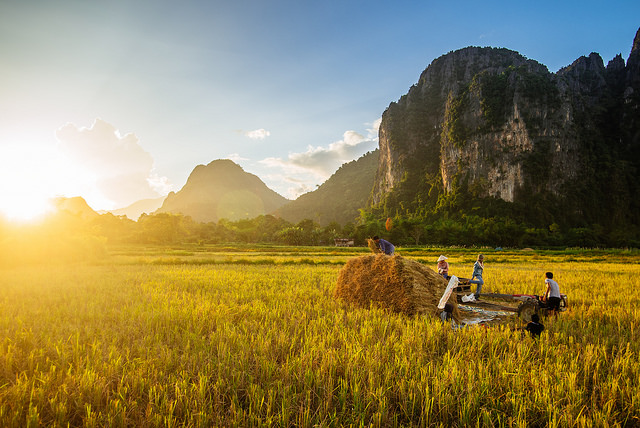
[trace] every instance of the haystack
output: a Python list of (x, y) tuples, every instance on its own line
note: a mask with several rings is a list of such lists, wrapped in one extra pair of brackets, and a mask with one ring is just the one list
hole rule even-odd
[[(381, 254), (363, 256), (350, 259), (340, 271), (334, 296), (359, 307), (369, 308), (371, 304), (397, 312), (409, 315), (417, 315), (429, 313), (437, 314), (441, 311), (437, 307), (447, 285), (447, 281), (433, 270), (415, 261), (398, 256), (389, 256)], [(454, 292), (447, 301), (454, 306), (453, 318), (460, 319)]]

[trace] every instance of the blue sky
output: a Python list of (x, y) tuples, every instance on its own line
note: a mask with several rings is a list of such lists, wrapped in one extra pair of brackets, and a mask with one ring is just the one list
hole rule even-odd
[(599, 52), (606, 63), (619, 53), (626, 60), (640, 22), (640, 1), (525, 2), (415, 1), (189, 1), (112, 0), (108, 2), (3, 0), (0, 4), (0, 190), (14, 203), (47, 195), (82, 196), (96, 209), (111, 209), (181, 188), (194, 166), (229, 157), (289, 199), (322, 183), (339, 166), (377, 147), (377, 124), (387, 105), (401, 97), (435, 58), (465, 46), (489, 46), (510, 48), (547, 66), (553, 72), (592, 52)]

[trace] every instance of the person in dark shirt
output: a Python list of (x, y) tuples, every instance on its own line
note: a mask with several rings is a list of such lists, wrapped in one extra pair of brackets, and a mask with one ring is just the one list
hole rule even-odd
[(394, 255), (394, 251), (395, 249), (394, 245), (387, 241), (374, 235), (373, 239), (383, 253), (387, 255)]
[(530, 333), (533, 338), (538, 338), (541, 334), (544, 329), (544, 325), (542, 325), (539, 321), (539, 314), (535, 313), (531, 315), (531, 320), (527, 325), (525, 329), (526, 330)]

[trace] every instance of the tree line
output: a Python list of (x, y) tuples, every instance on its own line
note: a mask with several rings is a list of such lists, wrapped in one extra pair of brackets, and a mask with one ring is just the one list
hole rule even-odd
[(358, 246), (365, 246), (368, 238), (378, 235), (400, 246), (478, 246), (501, 247), (640, 247), (637, 230), (626, 229), (610, 231), (596, 225), (589, 227), (567, 227), (553, 223), (545, 227), (533, 227), (507, 216), (483, 217), (477, 215), (445, 216), (435, 219), (424, 216), (393, 216), (388, 220), (362, 210), (359, 218), (344, 225), (334, 222), (322, 226), (308, 219), (293, 223), (272, 215), (263, 215), (250, 219), (231, 221), (224, 219), (214, 222), (196, 222), (191, 217), (173, 213), (143, 214), (136, 222), (124, 216), (105, 214), (88, 219), (65, 212), (53, 215), (36, 225), (15, 227), (6, 221), (0, 221), (0, 239), (8, 252), (7, 246), (14, 248), (40, 245), (44, 242), (75, 242), (76, 246), (115, 244), (137, 244), (166, 245), (186, 243), (203, 244), (245, 243), (306, 246), (333, 246), (335, 238), (349, 238)]

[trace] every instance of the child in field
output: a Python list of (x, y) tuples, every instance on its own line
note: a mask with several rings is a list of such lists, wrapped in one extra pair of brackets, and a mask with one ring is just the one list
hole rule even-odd
[(525, 329), (529, 332), (534, 339), (536, 339), (541, 336), (540, 335), (544, 329), (544, 325), (542, 325), (539, 321), (539, 314), (535, 313), (531, 315), (531, 320), (527, 325)]
[(454, 318), (453, 313), (454, 308), (453, 307), (450, 303), (446, 303), (444, 308), (442, 312), (440, 314), (441, 320), (443, 323), (450, 322), (452, 329), (455, 330), (457, 329), (457, 324)]

